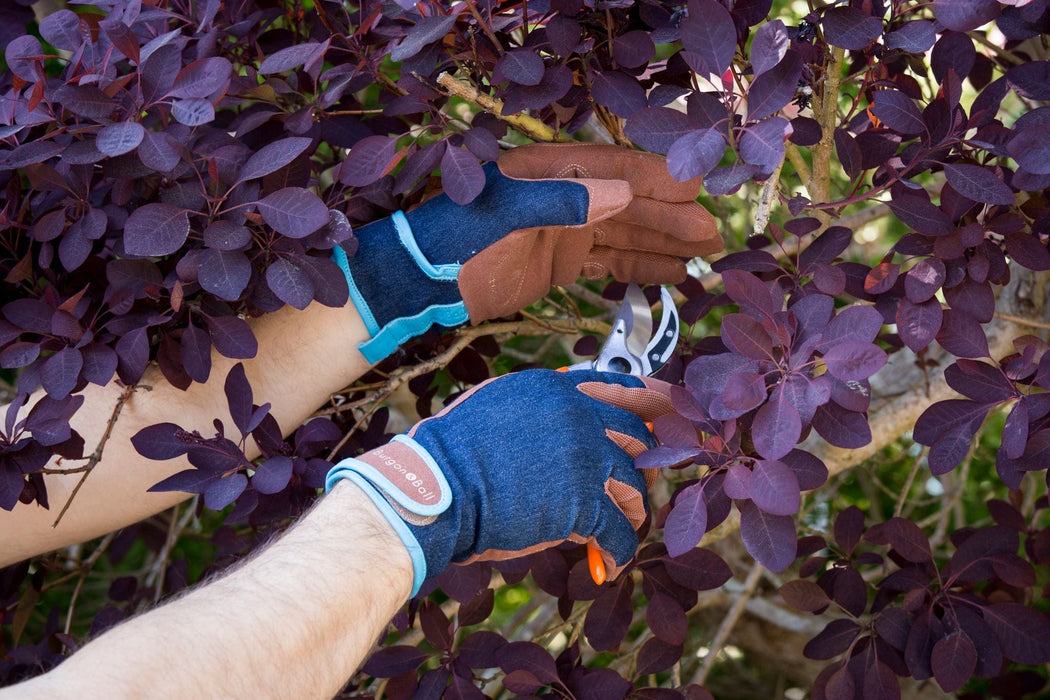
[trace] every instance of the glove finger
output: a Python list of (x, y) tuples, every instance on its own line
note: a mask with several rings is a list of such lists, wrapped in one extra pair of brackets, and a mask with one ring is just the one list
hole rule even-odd
[(677, 284), (685, 280), (688, 272), (685, 263), (677, 257), (647, 252), (631, 252), (605, 247), (595, 247), (588, 255), (581, 268), (581, 274), (588, 279), (602, 279), (610, 275), (619, 281), (626, 282), (630, 281), (640, 284)]
[[(613, 579), (633, 558), (638, 548), (638, 536), (635, 528), (625, 514), (615, 505), (610, 501), (603, 505), (601, 517), (592, 536), (593, 540), (602, 551), (607, 567), (609, 580)], [(605, 555), (609, 555), (612, 559), (611, 563)]]
[[(622, 243), (615, 237), (600, 241), (608, 245), (630, 249), (649, 250), (689, 257), (709, 255), (722, 249), (723, 243), (714, 218), (704, 207), (695, 202), (664, 202), (636, 196), (624, 211), (617, 214), (608, 222), (601, 225), (608, 230), (606, 235), (623, 236), (626, 240)], [(662, 240), (665, 236), (668, 240), (655, 247), (648, 239), (655, 234), (660, 234)]]
[[(670, 395), (672, 385), (652, 378), (594, 372), (595, 379), (588, 378), (576, 385), (578, 390), (594, 399), (630, 412), (643, 421), (651, 421), (674, 410)], [(615, 380), (619, 378), (628, 378), (636, 382), (640, 382), (643, 386), (629, 386)], [(627, 432), (637, 438), (639, 434), (634, 430), (619, 432)], [(646, 428), (646, 439), (652, 439)], [(606, 424), (613, 429), (618, 429), (613, 426)]]
[(540, 143), (519, 147), (501, 155), (497, 164), (505, 176), (527, 179), (595, 178), (602, 180), (627, 180), (635, 196), (649, 197), (667, 202), (691, 202), (700, 194), (700, 178), (678, 183), (667, 170), (667, 161), (661, 156), (612, 145), (588, 143), (558, 144)]

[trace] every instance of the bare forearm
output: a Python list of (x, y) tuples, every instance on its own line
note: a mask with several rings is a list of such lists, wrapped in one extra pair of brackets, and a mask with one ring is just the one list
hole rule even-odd
[[(147, 489), (167, 476), (190, 467), (184, 458), (158, 462), (144, 459), (136, 453), (129, 439), (142, 428), (160, 422), (173, 422), (210, 436), (214, 417), (230, 425), (223, 388), (226, 374), (235, 362), (214, 353), (210, 380), (182, 391), (168, 384), (156, 367), (149, 368), (140, 385), (127, 399), (103, 452), (103, 459), (95, 466), (57, 528), (52, 524), (82, 475), (78, 473), (45, 476), (52, 510), (20, 505), (11, 512), (0, 511), (0, 566), (115, 530), (159, 512), (187, 498), (185, 493), (146, 493)], [(356, 347), (368, 335), (353, 305), (336, 310), (315, 303), (302, 312), (287, 308), (252, 321), (259, 348), (257, 357), (243, 362), (257, 403), (271, 402), (273, 414), (285, 432), (295, 429), (334, 392), (350, 383), (369, 368)], [(84, 391), (85, 403), (70, 423), (84, 438), (89, 454), (100, 441), (123, 389), (114, 382), (105, 387), (90, 385)], [(71, 468), (79, 465), (68, 461), (48, 467)]]
[(106, 698), (173, 697), (329, 698), (343, 686), (363, 660), (390, 618), (407, 598), (413, 581), (411, 563), (404, 546), (368, 498), (355, 485), (343, 481), (288, 533), (238, 570), (180, 599), (116, 627), (88, 645), (50, 673), (9, 690), (12, 698), (81, 698), (104, 694)]

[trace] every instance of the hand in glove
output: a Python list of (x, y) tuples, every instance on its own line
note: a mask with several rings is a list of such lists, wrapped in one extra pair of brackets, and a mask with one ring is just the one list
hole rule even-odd
[(347, 276), (351, 295), (372, 337), (359, 348), (370, 363), (390, 355), (400, 344), (437, 324), (450, 327), (509, 315), (543, 297), (553, 285), (570, 284), (582, 275), (593, 280), (611, 275), (618, 280), (640, 283), (678, 283), (686, 277), (684, 258), (708, 255), (723, 248), (713, 217), (695, 201), (700, 189), (699, 179), (681, 183), (670, 177), (663, 157), (614, 146), (591, 144), (534, 144), (513, 149), (485, 167), (486, 186), (470, 205), (460, 206), (443, 194), (408, 212), (400, 212), (357, 230), (358, 252), (349, 260), (339, 247), (335, 256)]
[(406, 544), (414, 565), (413, 596), (425, 580), (441, 573), (451, 563), (514, 558), (568, 541), (595, 544), (600, 550), (612, 580), (636, 553), (637, 532), (648, 512), (645, 477), (634, 465), (635, 456), (656, 443), (644, 422), (671, 411), (668, 385), (657, 380), (588, 370), (561, 373), (547, 370), (532, 370), (496, 378), (474, 387), (447, 408), (381, 447), (339, 463), (329, 472), (326, 485), (329, 490), (339, 479), (351, 479), (367, 492)]

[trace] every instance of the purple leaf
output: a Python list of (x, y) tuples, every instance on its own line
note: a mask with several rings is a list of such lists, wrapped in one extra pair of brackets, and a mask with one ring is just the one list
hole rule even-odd
[(1003, 602), (981, 608), (981, 612), (987, 625), (992, 628), (1006, 658), (1021, 664), (1030, 665), (1040, 665), (1050, 661), (1050, 625), (1045, 614), (1041, 612), (1016, 603)]
[(812, 241), (810, 245), (801, 252), (799, 258), (799, 269), (809, 271), (816, 267), (831, 263), (843, 253), (851, 243), (853, 232), (848, 228), (841, 226), (831, 226)]
[(915, 352), (919, 351), (927, 347), (940, 330), (943, 320), (943, 310), (939, 300), (933, 298), (920, 304), (916, 304), (904, 298), (898, 307), (896, 319), (899, 334), (905, 345)]
[(829, 44), (846, 49), (859, 51), (864, 49), (882, 35), (883, 27), (880, 19), (851, 6), (835, 7), (824, 13), (821, 23), (825, 38)]
[(958, 629), (935, 642), (930, 661), (934, 677), (943, 690), (948, 694), (959, 689), (969, 680), (974, 671), (977, 661), (977, 654), (975, 646), (968, 636)]
[(981, 166), (965, 164), (949, 164), (944, 166), (948, 182), (955, 190), (968, 199), (989, 204), (1010, 205), (1014, 204), (1014, 194), (1010, 187), (1000, 179), (989, 169)]
[(606, 107), (615, 115), (626, 119), (636, 112), (646, 107), (646, 95), (645, 91), (636, 78), (618, 71), (604, 71), (590, 73), (592, 95), (595, 102)]
[(584, 625), (584, 632), (591, 647), (597, 651), (614, 650), (619, 646), (627, 632), (633, 616), (633, 608), (631, 604), (631, 594), (634, 587), (629, 578), (615, 585), (607, 588), (595, 599), (587, 613)]
[(215, 56), (194, 61), (181, 70), (176, 77), (172, 89), (168, 92), (169, 96), (179, 98), (206, 98), (221, 90), (225, 90), (229, 84), (233, 68), (229, 60), (223, 57)]
[(727, 70), (734, 56), (736, 44), (736, 27), (728, 10), (720, 3), (715, 0), (690, 0), (688, 16), (680, 24), (681, 38), (685, 50), (697, 54), (698, 60), (697, 71), (719, 77)]
[(418, 668), (430, 655), (414, 646), (402, 645), (395, 645), (380, 649), (368, 659), (362, 670), (369, 675), (381, 678), (390, 678)]
[(873, 307), (864, 305), (854, 305), (840, 310), (823, 331), (819, 348), (831, 347), (841, 342), (851, 341), (865, 343), (874, 341), (882, 327), (883, 321), (882, 316)]
[(1017, 161), (1020, 166), (1030, 172), (1038, 174), (1050, 174), (1050, 124), (1039, 124), (1018, 130), (1007, 144), (1007, 153)]
[(964, 428), (972, 435), (983, 420), (993, 404), (960, 399), (951, 399), (931, 404), (916, 421), (913, 432), (914, 439), (921, 444), (932, 445), (934, 440), (943, 433)]
[(495, 63), (495, 82), (501, 82), (507, 80), (523, 85), (534, 86), (539, 84), (543, 76), (545, 67), (542, 59), (535, 50), (528, 48), (510, 50)]
[(761, 564), (773, 572), (782, 572), (794, 561), (797, 543), (795, 522), (791, 516), (774, 515), (764, 512), (751, 502), (743, 501), (738, 504), (741, 516), (740, 530), (742, 539), (748, 552)]
[(242, 363), (236, 363), (227, 374), (224, 383), (224, 391), (227, 401), (229, 411), (235, 425), (242, 434), (247, 434), (251, 429), (253, 410), (253, 397), (251, 387), (249, 383)]
[(723, 317), (721, 327), (723, 341), (729, 349), (746, 357), (758, 360), (773, 360), (773, 349), (772, 342), (765, 328), (756, 320), (742, 313), (732, 313)]
[(456, 20), (456, 14), (428, 16), (420, 18), (404, 38), (390, 53), (390, 59), (394, 61), (401, 61), (410, 58), (418, 53), (426, 46), (441, 39), (453, 26)]
[(648, 107), (631, 114), (624, 126), (624, 132), (631, 141), (648, 151), (666, 154), (680, 137), (695, 131), (687, 115), (669, 107)]
[(795, 473), (780, 461), (758, 460), (755, 465), (750, 482), (750, 496), (755, 505), (767, 513), (775, 515), (792, 515), (798, 512), (800, 501), (800, 489)]
[(283, 72), (295, 69), (313, 60), (319, 53), (323, 55), (327, 48), (330, 40), (326, 40), (324, 43), (312, 42), (287, 46), (265, 57), (259, 66), (258, 72), (263, 75)]
[(726, 383), (722, 396), (723, 405), (730, 410), (737, 412), (741, 415), (761, 405), (766, 399), (767, 394), (764, 375), (752, 372), (742, 372), (732, 375)]
[(235, 184), (252, 179), (260, 178), (288, 165), (307, 150), (314, 141), (309, 137), (289, 137), (266, 144), (250, 156), (241, 168)]
[(171, 134), (164, 132), (145, 131), (142, 140), (138, 147), (137, 154), (144, 165), (158, 172), (166, 173), (175, 169), (181, 158), (181, 145)]
[(845, 381), (868, 379), (886, 364), (888, 357), (882, 349), (871, 343), (852, 341), (846, 341), (831, 347), (824, 355), (823, 359), (830, 373), (834, 376)]
[(132, 444), (138, 453), (149, 459), (158, 460), (165, 460), (184, 455), (192, 444), (182, 438), (185, 431), (174, 423), (159, 423), (144, 428), (138, 431), (131, 439)]
[(84, 118), (99, 120), (108, 119), (117, 107), (117, 103), (96, 86), (91, 84), (79, 85), (70, 85), (66, 84), (56, 89), (53, 94), (53, 98), (72, 112)]
[(912, 100), (899, 90), (876, 90), (871, 108), (872, 113), (888, 127), (901, 134), (909, 136), (923, 133), (926, 128), (920, 112)]
[(211, 367), (211, 343), (209, 335), (202, 329), (189, 322), (181, 337), (181, 357), (183, 366), (186, 372), (194, 381), (202, 383), (207, 381)]
[(229, 359), (249, 359), (255, 357), (257, 350), (257, 342), (247, 322), (235, 316), (224, 316), (220, 317), (207, 317), (206, 322), (213, 344), (218, 352)]
[(663, 559), (669, 577), (676, 583), (692, 591), (712, 590), (725, 584), (732, 576), (732, 570), (718, 554), (706, 549), (694, 548), (676, 557)]
[(190, 226), (187, 209), (160, 202), (151, 202), (134, 210), (125, 222), (124, 233), (124, 247), (128, 254), (146, 257), (169, 255), (179, 250), (185, 242), (190, 230)]
[(636, 673), (643, 675), (664, 671), (672, 667), (682, 658), (683, 648), (681, 644), (673, 644), (656, 637), (646, 641), (641, 647), (638, 652)]
[(948, 216), (941, 208), (922, 197), (909, 195), (895, 190), (894, 197), (887, 204), (896, 216), (904, 223), (923, 235), (930, 236), (950, 236), (955, 230), (955, 226)]
[(0, 352), (0, 367), (7, 369), (14, 369), (26, 366), (36, 360), (40, 352), (40, 344), (37, 342), (19, 341), (10, 344)]
[(685, 615), (685, 612), (675, 599), (665, 593), (654, 591), (649, 597), (649, 603), (645, 609), (645, 617), (654, 636), (670, 644), (680, 644), (685, 641), (686, 634), (689, 630), (689, 622)]
[(200, 126), (212, 122), (215, 118), (214, 106), (209, 100), (201, 98), (190, 98), (177, 101), (172, 106), (172, 114), (178, 122), (186, 126), (193, 127)]
[(826, 660), (831, 659), (847, 650), (861, 631), (860, 625), (848, 619), (841, 618), (830, 621), (819, 634), (808, 642), (803, 649), (803, 654), (806, 658), (818, 660)]
[(767, 284), (754, 275), (742, 271), (738, 269), (729, 268), (717, 270), (723, 274), (723, 281), (727, 295), (745, 311), (771, 317), (775, 312), (780, 310), (779, 289), (776, 294), (777, 300), (774, 300), (774, 294)]
[(672, 176), (680, 182), (705, 175), (718, 164), (725, 152), (726, 142), (720, 130), (712, 128), (687, 133), (675, 140), (667, 152), (667, 167)]
[(81, 375), (86, 381), (102, 386), (108, 384), (115, 374), (117, 366), (117, 355), (113, 349), (99, 343), (92, 343), (80, 348), (83, 359), (83, 367)]
[(205, 507), (214, 510), (220, 510), (229, 505), (241, 495), (247, 486), (248, 480), (244, 474), (234, 472), (234, 474), (215, 480), (206, 487), (203, 493)]
[(139, 146), (143, 139), (145, 131), (139, 122), (124, 121), (112, 123), (105, 126), (97, 132), (95, 146), (103, 154), (114, 157), (130, 152)]
[(923, 54), (934, 46), (937, 37), (933, 22), (926, 20), (912, 20), (904, 23), (895, 30), (885, 35), (885, 46), (890, 49), (897, 49), (916, 54)]
[(636, 68), (646, 65), (653, 57), (655, 53), (655, 45), (648, 31), (638, 30), (632, 30), (614, 38), (612, 43), (613, 57), (617, 64), (626, 68)]
[(929, 258), (921, 261), (908, 271), (905, 278), (905, 292), (909, 300), (916, 304), (920, 304), (932, 298), (945, 282), (945, 265), (939, 258)]
[(959, 357), (966, 358), (985, 358), (989, 356), (989, 350), (987, 337), (980, 323), (968, 314), (955, 309), (948, 309), (943, 311), (943, 320), (939, 331), (936, 336), (938, 341), (949, 352)]
[(785, 151), (785, 140), (790, 136), (792, 128), (790, 122), (782, 117), (776, 116), (748, 126), (741, 137), (739, 143), (740, 155), (746, 162), (759, 166), (766, 172), (770, 172), (780, 164), (783, 159)]
[(464, 144), (471, 153), (479, 159), (489, 161), (494, 161), (498, 159), (499, 155), (499, 143), (495, 135), (489, 129), (482, 127), (474, 127), (463, 133), (464, 140)]
[(38, 39), (31, 35), (22, 35), (10, 40), (5, 49), (5, 57), (7, 65), (12, 72), (21, 79), (29, 83), (33, 83), (44, 76), (41, 64), (45, 53)]
[(123, 335), (114, 347), (118, 356), (118, 377), (127, 385), (133, 385), (141, 378), (149, 358), (149, 343), (145, 328), (137, 328)]
[(864, 529), (863, 522), (864, 518), (862, 510), (855, 506), (851, 506), (844, 510), (836, 517), (834, 525), (834, 536), (836, 543), (845, 555), (851, 555), (859, 542)]
[(827, 442), (837, 447), (852, 448), (859, 448), (871, 442), (871, 432), (866, 418), (864, 414), (839, 408), (832, 408), (830, 403), (819, 407), (814, 415), (812, 425)]
[(879, 535), (894, 548), (897, 553), (910, 562), (919, 563), (929, 562), (932, 558), (932, 553), (929, 541), (919, 526), (909, 520), (899, 517), (894, 517), (877, 527)]
[(442, 157), (441, 164), (442, 173), (441, 180), (446, 194), (456, 203), (462, 206), (470, 203), (480, 194), (485, 185), (485, 175), (475, 156), (463, 148), (448, 147)]
[(750, 499), (750, 487), (752, 472), (748, 467), (738, 463), (729, 464), (722, 487), (727, 497), (734, 500), (743, 500)]
[(1000, 15), (1001, 7), (996, 0), (934, 0), (933, 11), (937, 21), (949, 29), (959, 32), (965, 32), (973, 30), (991, 21)]
[(1005, 239), (1006, 250), (1011, 259), (1029, 270), (1038, 271), (1050, 270), (1050, 252), (1047, 248), (1047, 244), (1031, 233), (1024, 231), (1007, 235)]
[(1003, 427), (1002, 445), (1007, 457), (1011, 459), (1020, 459), (1024, 453), (1025, 447), (1028, 443), (1028, 405), (1023, 398), (1014, 405)]
[(354, 144), (339, 170), (339, 179), (341, 183), (349, 186), (362, 187), (373, 183), (381, 178), (391, 166), (396, 154), (396, 140), (386, 136), (371, 136), (363, 139)]
[(270, 458), (257, 467), (250, 483), (261, 494), (276, 494), (285, 488), (291, 478), (293, 469), (293, 462), (290, 457), (279, 455)]
[(697, 447), (673, 447), (661, 445), (643, 452), (636, 460), (635, 466), (640, 469), (663, 468), (681, 465), (689, 462), (701, 452)]
[(220, 478), (215, 472), (198, 469), (186, 469), (168, 477), (147, 489), (148, 492), (157, 492), (178, 491), (186, 493), (202, 493), (214, 482)]
[[(550, 653), (540, 645), (526, 641), (519, 641), (506, 643), (496, 651), (496, 658), (499, 665), (506, 673), (521, 669), (529, 671), (540, 680), (545, 683), (557, 682), (558, 676), (557, 669)], [(628, 591), (628, 603), (631, 595)], [(617, 589), (624, 587), (616, 585)]]
[(320, 198), (311, 191), (298, 187), (288, 187), (273, 193), (254, 203), (264, 219), (276, 232), (294, 238), (302, 238), (328, 224), (329, 220), (328, 208)]
[(83, 364), (83, 360), (80, 350), (66, 346), (44, 361), (41, 371), (41, 382), (44, 389), (51, 398), (58, 399), (65, 398), (75, 387)]
[(752, 438), (756, 451), (766, 459), (776, 460), (788, 454), (796, 445), (801, 435), (802, 424), (798, 410), (788, 400), (772, 397), (769, 403), (762, 406), (755, 415), (752, 425)]
[(802, 69), (802, 62), (797, 52), (789, 51), (776, 66), (756, 77), (748, 92), (748, 120), (758, 120), (777, 113), (793, 99)]
[(306, 269), (296, 261), (289, 257), (276, 259), (266, 270), (266, 280), (269, 287), (280, 300), (299, 310), (305, 309), (314, 298), (315, 288), (312, 280)]
[(828, 608), (831, 602), (824, 590), (814, 582), (800, 579), (789, 581), (782, 585), (778, 591), (786, 603), (797, 610), (819, 614)]
[(751, 45), (751, 62), (753, 72), (756, 78), (778, 64), (787, 52), (790, 45), (787, 29), (782, 21), (778, 19), (774, 19), (759, 26), (754, 34)]
[(1008, 70), (1005, 77), (1018, 93), (1029, 99), (1044, 101), (1050, 99), (1050, 88), (1048, 88), (1048, 76), (1050, 76), (1050, 61), (1042, 60), (1026, 61), (1014, 66)]
[(822, 487), (827, 480), (829, 470), (817, 456), (802, 450), (794, 449), (779, 460), (786, 465), (794, 472), (801, 490), (810, 490)]
[(674, 506), (667, 517), (664, 528), (664, 537), (668, 552), (672, 557), (679, 556), (695, 548), (706, 531), (707, 521), (707, 506), (705, 502), (702, 483), (696, 483), (685, 488), (678, 494)]
[[(202, 251), (197, 272), (198, 281), (203, 289), (224, 300), (233, 301), (238, 299), (250, 280), (252, 271), (250, 262), (244, 253), (236, 250), (225, 250), (209, 248)], [(236, 227), (245, 231), (244, 227)]]

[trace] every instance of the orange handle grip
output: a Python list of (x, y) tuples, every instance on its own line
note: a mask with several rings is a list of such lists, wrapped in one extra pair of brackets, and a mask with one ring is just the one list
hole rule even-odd
[(606, 568), (599, 549), (594, 544), (587, 544), (587, 550), (588, 566), (592, 579), (596, 585), (602, 585), (606, 580), (607, 575)]

